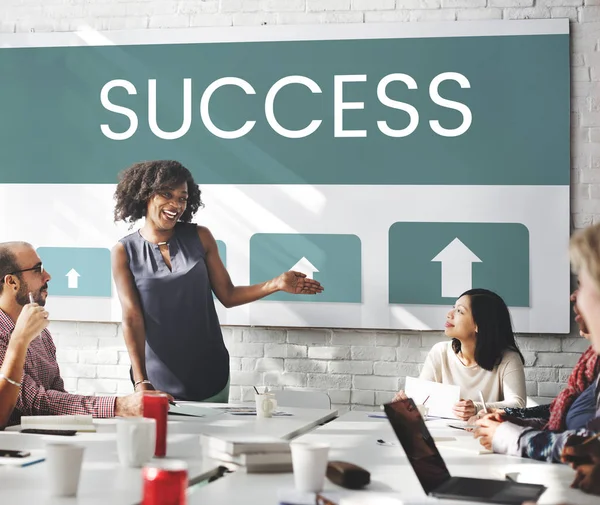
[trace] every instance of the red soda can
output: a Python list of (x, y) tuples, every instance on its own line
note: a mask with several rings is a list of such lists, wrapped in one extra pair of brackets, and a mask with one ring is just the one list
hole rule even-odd
[(186, 492), (188, 485), (188, 475), (187, 466), (184, 461), (172, 460), (164, 460), (146, 464), (142, 470), (143, 484), (143, 496), (141, 505), (187, 505), (187, 500)]
[(156, 436), (155, 457), (164, 457), (166, 453), (167, 419), (169, 408), (168, 395), (161, 393), (146, 392), (143, 396), (143, 417), (152, 418), (156, 420)]

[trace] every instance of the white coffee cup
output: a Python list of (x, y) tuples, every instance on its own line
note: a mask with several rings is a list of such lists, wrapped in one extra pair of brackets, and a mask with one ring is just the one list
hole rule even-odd
[(295, 486), (298, 491), (309, 492), (318, 492), (322, 490), (327, 467), (329, 450), (329, 444), (319, 443), (292, 442), (290, 445), (292, 456), (293, 470)]
[(46, 452), (47, 483), (49, 491), (52, 496), (76, 496), (78, 487), (85, 447), (74, 444), (48, 442), (45, 447)]
[(140, 468), (152, 459), (155, 451), (156, 437), (156, 420), (151, 418), (135, 417), (130, 418), (119, 418), (117, 421), (117, 447), (119, 460), (122, 466)]
[(277, 403), (273, 394), (271, 393), (266, 393), (262, 394), (255, 394), (255, 400), (257, 417), (262, 418), (271, 418), (277, 406)]

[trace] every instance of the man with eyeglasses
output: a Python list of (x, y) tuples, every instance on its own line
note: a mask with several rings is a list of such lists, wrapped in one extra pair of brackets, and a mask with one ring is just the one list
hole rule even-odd
[[(56, 349), (48, 328), (48, 314), (44, 308), (48, 294), (48, 283), (51, 278), (33, 247), (25, 242), (0, 243), (0, 426), (19, 424), (21, 415), (44, 415), (89, 414), (99, 418), (118, 416), (142, 416), (142, 392), (120, 397), (99, 397), (70, 394), (65, 391), (56, 357)], [(5, 418), (10, 414), (7, 423)]]

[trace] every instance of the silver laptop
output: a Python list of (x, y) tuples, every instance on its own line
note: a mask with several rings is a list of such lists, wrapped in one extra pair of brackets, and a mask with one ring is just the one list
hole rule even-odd
[(439, 498), (495, 503), (511, 505), (520, 505), (525, 501), (536, 501), (546, 488), (541, 485), (518, 483), (502, 480), (456, 477), (451, 476), (440, 454), (428, 429), (412, 399), (406, 399), (384, 405), (384, 411), (414, 470), (426, 494)]

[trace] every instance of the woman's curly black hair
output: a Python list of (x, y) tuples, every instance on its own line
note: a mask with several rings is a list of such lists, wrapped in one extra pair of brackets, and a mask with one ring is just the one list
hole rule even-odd
[(151, 196), (162, 190), (174, 187), (185, 182), (188, 187), (188, 198), (186, 210), (179, 219), (189, 223), (199, 208), (203, 206), (200, 196), (201, 192), (190, 171), (177, 161), (167, 160), (155, 160), (136, 163), (119, 173), (119, 181), (114, 196), (116, 201), (114, 213), (115, 222), (122, 220), (132, 224), (146, 215), (148, 201)]

